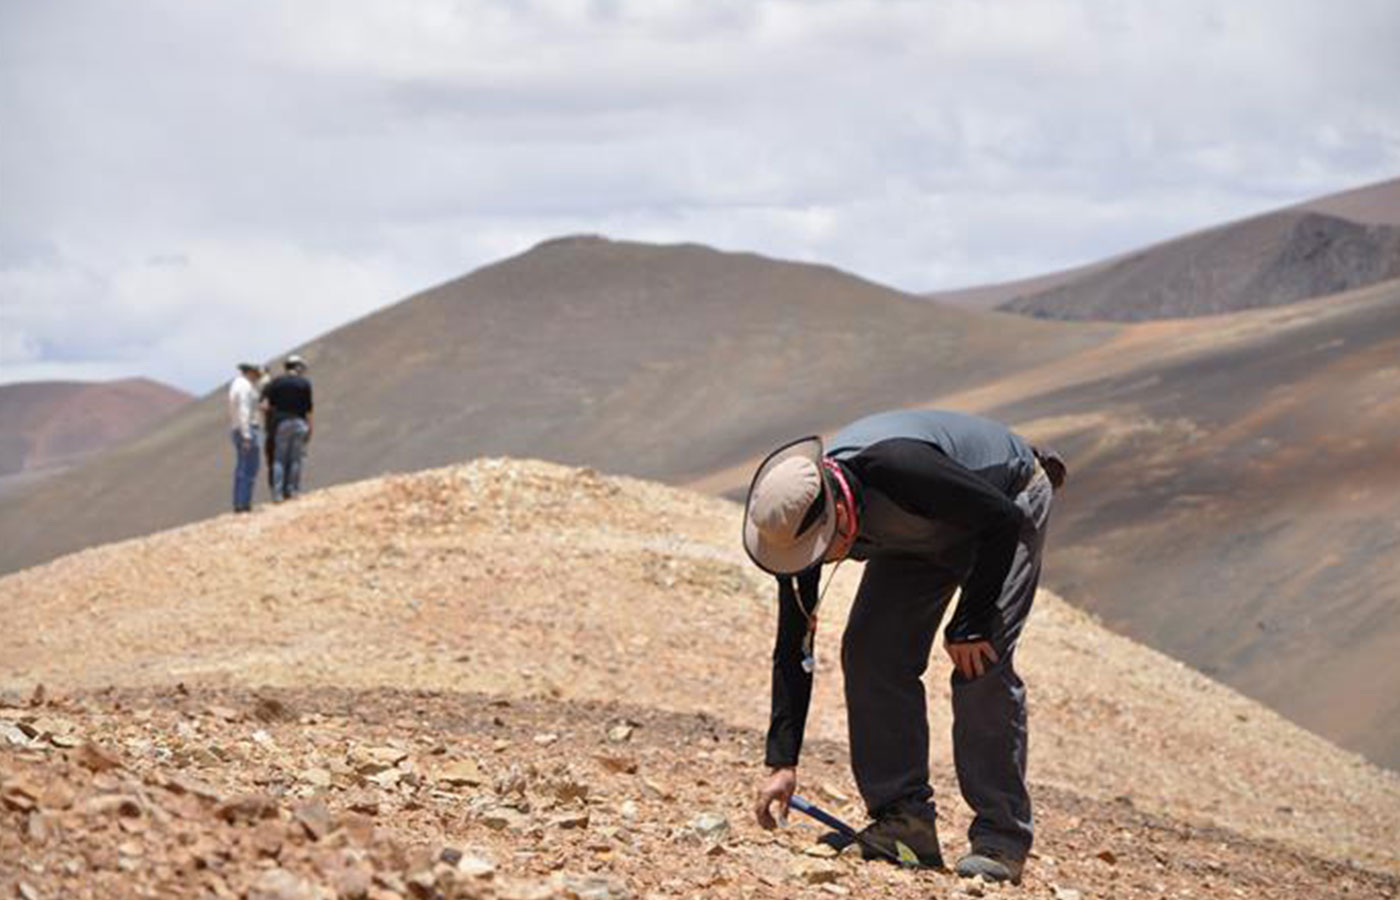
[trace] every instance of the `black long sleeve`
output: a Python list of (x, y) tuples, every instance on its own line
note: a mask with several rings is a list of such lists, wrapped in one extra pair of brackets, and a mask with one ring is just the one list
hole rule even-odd
[(863, 485), (879, 491), (909, 513), (955, 525), (967, 531), (977, 545), (975, 563), (962, 586), (962, 596), (946, 631), (949, 640), (956, 642), (984, 640), (990, 635), (990, 618), (1013, 561), (1024, 514), (1014, 502), (978, 474), (957, 463), (932, 444), (916, 439), (894, 438), (870, 445), (850, 461)]
[(772, 767), (796, 766), (802, 745), (810, 702), (813, 676), (802, 668), (803, 651), (802, 646), (808, 627), (807, 620), (798, 604), (798, 593), (793, 589), (796, 580), (807, 610), (814, 610), (820, 577), (820, 566), (816, 566), (792, 578), (778, 577), (778, 626), (773, 655), (771, 716), (766, 745), (766, 764)]

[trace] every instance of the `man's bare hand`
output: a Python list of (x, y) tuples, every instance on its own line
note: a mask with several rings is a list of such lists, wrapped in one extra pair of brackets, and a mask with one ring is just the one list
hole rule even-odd
[[(758, 824), (765, 829), (773, 829), (779, 824), (785, 824), (789, 809), (790, 800), (797, 787), (796, 768), (775, 768), (758, 790), (754, 810)], [(776, 819), (771, 811), (771, 806), (775, 801), (780, 805)]]
[(990, 642), (984, 641), (955, 643), (945, 641), (945, 649), (954, 666), (965, 678), (972, 679), (984, 675), (988, 665), (998, 662), (998, 656)]

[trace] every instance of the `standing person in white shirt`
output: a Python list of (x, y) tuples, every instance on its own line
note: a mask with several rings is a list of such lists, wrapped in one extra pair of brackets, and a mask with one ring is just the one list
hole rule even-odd
[(262, 371), (261, 367), (252, 363), (239, 363), (239, 375), (231, 382), (228, 394), (228, 402), (232, 441), (237, 455), (233, 483), (233, 506), (235, 513), (251, 512), (253, 488), (258, 468), (261, 449), (261, 437), (259, 425), (259, 391), (258, 384)]

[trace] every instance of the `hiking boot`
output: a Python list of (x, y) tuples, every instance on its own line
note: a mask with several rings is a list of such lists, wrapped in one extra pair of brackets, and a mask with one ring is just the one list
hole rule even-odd
[(1020, 884), (1024, 865), (1024, 858), (1015, 856), (996, 848), (986, 847), (974, 849), (958, 861), (955, 871), (958, 876), (966, 878), (980, 877), (993, 882), (1009, 882), (1013, 884)]
[[(904, 864), (940, 869), (945, 867), (937, 834), (935, 809), (922, 802), (912, 801), (900, 804), (882, 814), (876, 821), (861, 832), (862, 843), (861, 850), (864, 860), (894, 857)], [(882, 855), (866, 844), (887, 852), (889, 856)]]

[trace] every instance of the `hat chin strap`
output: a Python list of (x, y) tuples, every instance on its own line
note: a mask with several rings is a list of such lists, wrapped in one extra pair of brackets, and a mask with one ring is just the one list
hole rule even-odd
[(854, 537), (859, 531), (859, 514), (855, 504), (853, 492), (841, 466), (833, 460), (822, 458), (823, 470), (831, 474), (840, 487), (841, 497), (850, 521), (850, 534)]

